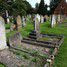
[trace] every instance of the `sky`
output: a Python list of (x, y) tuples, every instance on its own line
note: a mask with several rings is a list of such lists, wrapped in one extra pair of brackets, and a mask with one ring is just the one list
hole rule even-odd
[[(35, 7), (36, 2), (37, 3), (40, 3), (40, 0), (26, 0), (33, 6), (31, 7)], [(51, 0), (44, 0), (45, 2), (45, 4), (49, 5), (50, 1)]]

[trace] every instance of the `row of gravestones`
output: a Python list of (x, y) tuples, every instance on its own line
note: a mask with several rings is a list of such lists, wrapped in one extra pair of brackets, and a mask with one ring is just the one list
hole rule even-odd
[[(27, 16), (24, 16), (22, 17), (22, 20), (20, 16), (17, 16), (17, 18), (16, 18), (16, 23), (15, 24), (11, 24), (11, 28), (10, 28), (11, 30), (16, 30), (20, 28), (23, 26), (24, 27), (26, 26), (26, 21), (28, 19), (29, 16), (32, 19), (32, 21), (35, 21), (34, 23), (37, 21), (35, 18), (36, 18), (36, 15), (32, 18), (32, 15), (27, 15)], [(63, 16), (60, 15), (51, 15), (50, 18), (51, 21), (50, 22), (51, 22), (51, 27), (53, 28), (53, 27), (55, 27), (57, 23), (61, 23), (63, 21)], [(47, 15), (43, 16), (42, 15), (39, 15), (40, 19), (39, 19), (40, 23), (43, 23), (45, 21), (49, 19)], [(23, 22), (23, 23), (22, 23)], [(36, 24), (35, 25), (36, 25)], [(35, 27), (36, 27), (36, 26)]]
[(56, 24), (59, 24), (63, 22), (65, 18), (65, 16), (63, 15), (51, 15), (50, 18), (51, 22), (50, 20), (51, 24), (51, 26), (52, 28), (56, 26)]
[[(4, 20), (1, 16), (0, 19), (0, 50), (5, 49), (3, 48), (7, 48), (6, 41), (5, 29)], [(35, 29), (38, 39), (40, 35), (40, 30), (39, 32), (40, 28), (40, 25), (39, 27), (40, 23), (40, 16), (37, 14), (35, 17)], [(19, 19), (21, 19), (19, 15), (17, 18), (18, 26), (18, 30), (21, 26), (21, 20)]]
[[(1, 36), (0, 40), (1, 42), (0, 43), (0, 48), (3, 49), (1, 47), (4, 47), (5, 49), (6, 43), (6, 39), (5, 32), (5, 28), (4, 21), (2, 17), (0, 17), (0, 38)], [(36, 15), (35, 16), (34, 21), (34, 25), (35, 29), (34, 30), (36, 31), (37, 37), (38, 39), (40, 36), (40, 15), (38, 14)], [(51, 23), (52, 27), (56, 24), (56, 21), (57, 19), (60, 23), (61, 18), (60, 20), (60, 15), (58, 15), (58, 20), (57, 17), (56, 15), (52, 15), (51, 19)], [(21, 22), (22, 24), (21, 19), (21, 17), (19, 15), (17, 18), (18, 29), (23, 26), (20, 25), (22, 25)], [(25, 21), (25, 20), (24, 19), (24, 21)], [(4, 41), (3, 42), (3, 40), (4, 40)]]

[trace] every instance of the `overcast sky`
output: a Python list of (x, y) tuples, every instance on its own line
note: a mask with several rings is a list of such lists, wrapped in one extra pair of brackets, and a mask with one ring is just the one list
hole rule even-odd
[[(40, 3), (40, 0), (26, 0), (33, 6), (31, 7), (35, 7), (36, 2), (37, 3)], [(50, 0), (44, 0), (46, 5), (47, 3), (49, 6)]]

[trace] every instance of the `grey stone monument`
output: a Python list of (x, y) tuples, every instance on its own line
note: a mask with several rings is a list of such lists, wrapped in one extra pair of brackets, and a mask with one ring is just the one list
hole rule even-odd
[(0, 50), (2, 50), (8, 48), (6, 42), (6, 36), (5, 31), (5, 27), (4, 23), (5, 23), (3, 18), (0, 16)]
[(41, 38), (40, 37), (40, 15), (38, 13), (35, 17), (35, 30), (37, 35), (37, 39)]
[(52, 28), (55, 27), (56, 23), (57, 20), (55, 19), (57, 18), (56, 15), (52, 15), (51, 18), (51, 26)]

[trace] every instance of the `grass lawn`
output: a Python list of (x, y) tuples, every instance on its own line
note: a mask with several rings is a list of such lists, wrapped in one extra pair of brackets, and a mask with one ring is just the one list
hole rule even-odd
[(0, 67), (4, 67), (4, 65), (2, 64), (0, 64)]
[[(58, 34), (64, 35), (64, 41), (59, 50), (58, 54), (55, 59), (54, 67), (67, 67), (67, 29), (66, 31), (67, 27), (62, 24), (60, 25), (62, 26), (57, 26), (54, 28), (50, 28), (50, 24), (48, 20), (46, 23), (41, 24), (40, 29), (41, 33), (46, 34), (53, 34), (60, 35)], [(24, 38), (26, 36), (28, 35), (30, 31), (34, 29), (32, 23), (29, 22), (29, 24), (28, 22), (26, 27), (19, 30)], [(17, 32), (18, 31), (13, 31), (9, 33), (7, 33), (7, 37), (8, 37)], [(1, 67), (1, 66), (0, 65), (0, 67)]]

